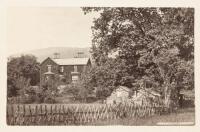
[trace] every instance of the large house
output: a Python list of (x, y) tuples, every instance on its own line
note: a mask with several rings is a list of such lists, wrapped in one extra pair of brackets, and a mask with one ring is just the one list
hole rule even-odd
[(44, 82), (50, 78), (54, 78), (56, 75), (60, 77), (61, 78), (63, 78), (67, 81), (65, 82), (73, 83), (79, 80), (81, 73), (88, 69), (91, 65), (91, 63), (90, 58), (84, 58), (80, 57), (72, 58), (64, 58), (66, 59), (56, 58), (53, 59), (49, 57), (43, 61), (40, 65), (40, 79), (41, 85), (45, 83)]

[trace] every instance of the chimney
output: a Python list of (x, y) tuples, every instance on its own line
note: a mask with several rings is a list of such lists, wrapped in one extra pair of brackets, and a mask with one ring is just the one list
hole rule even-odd
[(59, 59), (60, 57), (60, 53), (54, 53), (53, 55), (53, 59)]

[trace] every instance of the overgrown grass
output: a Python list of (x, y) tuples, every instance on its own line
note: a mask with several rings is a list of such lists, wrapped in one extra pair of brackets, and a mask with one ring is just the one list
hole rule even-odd
[(89, 125), (95, 125), (99, 126), (104, 125), (119, 125), (136, 126), (143, 126), (160, 125), (194, 125), (195, 121), (195, 112), (194, 108), (188, 108), (186, 109), (180, 109), (175, 113), (168, 114), (164, 115), (157, 115), (150, 117), (144, 118), (140, 118), (130, 119), (132, 118), (119, 119), (107, 121), (98, 121), (94, 123), (90, 124), (86, 124)]

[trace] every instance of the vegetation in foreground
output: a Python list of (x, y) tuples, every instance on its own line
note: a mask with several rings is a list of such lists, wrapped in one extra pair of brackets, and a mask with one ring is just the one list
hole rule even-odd
[(12, 104), (7, 106), (7, 124), (10, 125), (83, 125), (92, 124), (93, 122), (100, 121), (109, 121), (128, 118), (142, 118), (155, 115), (159, 115), (167, 112), (165, 110), (162, 106), (146, 104), (142, 106), (135, 104), (122, 104), (104, 105), (106, 104), (98, 105), (90, 105), (92, 104), (86, 105), (59, 105), (55, 104), (49, 105), (12, 105)]
[[(183, 109), (179, 109), (176, 113), (167, 114), (163, 115), (157, 115), (145, 118), (141, 118), (131, 119), (129, 118), (121, 119), (106, 121), (99, 121), (92, 124), (87, 124), (90, 125), (119, 125), (136, 126), (140, 126), (161, 125), (194, 125), (195, 123), (195, 112), (194, 108), (187, 108)], [(182, 123), (184, 124), (181, 124)]]

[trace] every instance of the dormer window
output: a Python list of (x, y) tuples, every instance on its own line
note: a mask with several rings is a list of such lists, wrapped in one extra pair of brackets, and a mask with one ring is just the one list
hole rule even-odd
[(52, 68), (52, 66), (51, 65), (47, 65), (48, 71), (49, 72), (51, 72)]
[(64, 66), (61, 66), (60, 68), (60, 72), (63, 73), (64, 71)]

